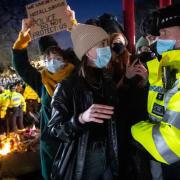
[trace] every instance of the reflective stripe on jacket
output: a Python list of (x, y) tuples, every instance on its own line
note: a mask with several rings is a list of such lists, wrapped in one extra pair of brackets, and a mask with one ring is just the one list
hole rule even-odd
[(15, 92), (11, 92), (9, 95), (9, 106), (7, 107), (12, 108), (21, 106), (22, 109), (25, 113), (26, 109), (26, 105), (24, 97), (23, 98), (22, 94)]
[(148, 97), (148, 106), (149, 120), (140, 122), (131, 127), (131, 131), (134, 138), (136, 140), (145, 147), (146, 150), (157, 160), (164, 163), (169, 164), (173, 163), (180, 160), (180, 78), (178, 75), (180, 71), (179, 69), (180, 61), (180, 50), (175, 50), (164, 53), (162, 59), (165, 58), (167, 59), (163, 62), (163, 66), (169, 66), (177, 69), (176, 81), (171, 89), (167, 91), (163, 88), (162, 78), (160, 72), (162, 62), (160, 61), (159, 66), (156, 60), (153, 60), (148, 63), (150, 85)]

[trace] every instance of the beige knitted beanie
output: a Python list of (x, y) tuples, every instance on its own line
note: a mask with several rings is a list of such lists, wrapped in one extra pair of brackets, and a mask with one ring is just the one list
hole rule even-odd
[(78, 24), (71, 32), (71, 37), (73, 45), (73, 48), (75, 53), (79, 59), (80, 61), (82, 58), (88, 51), (89, 50), (97, 44), (103, 40), (107, 39), (108, 38), (108, 34), (101, 28), (96, 26), (83, 24)]

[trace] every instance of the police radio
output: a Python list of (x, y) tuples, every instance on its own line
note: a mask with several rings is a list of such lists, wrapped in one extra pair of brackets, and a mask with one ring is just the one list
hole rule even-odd
[(170, 69), (172, 68), (169, 66), (164, 66), (162, 67), (162, 71), (163, 77), (162, 75), (163, 86), (165, 90), (168, 90), (172, 88), (176, 80), (176, 72), (178, 72), (174, 69)]

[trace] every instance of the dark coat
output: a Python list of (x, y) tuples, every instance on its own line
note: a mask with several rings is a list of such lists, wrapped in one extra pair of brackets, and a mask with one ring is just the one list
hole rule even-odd
[[(64, 80), (58, 85), (52, 100), (52, 107), (53, 107), (51, 119), (48, 124), (50, 134), (58, 138), (62, 141), (60, 144), (59, 150), (56, 156), (52, 170), (52, 179), (57, 180), (70, 180), (72, 179), (77, 180), (81, 180), (82, 176), (85, 159), (86, 150), (88, 141), (88, 123), (84, 125), (80, 124), (78, 120), (79, 114), (85, 111), (92, 105), (94, 101), (93, 96), (93, 92), (87, 85), (86, 80), (81, 77), (77, 76), (69, 77), (69, 79)], [(119, 179), (119, 150), (118, 133), (119, 129), (118, 122), (118, 110), (117, 106), (118, 102), (118, 97), (115, 89), (110, 80), (104, 79), (103, 81), (103, 85), (105, 97), (105, 105), (111, 105), (115, 107), (115, 112), (111, 120), (107, 120), (108, 134), (108, 152), (110, 160), (110, 165), (113, 172), (114, 179)]]
[(13, 50), (13, 56), (12, 60), (13, 66), (17, 72), (25, 82), (31, 86), (39, 96), (41, 98), (40, 123), (41, 132), (40, 145), (41, 164), (42, 166), (42, 174), (45, 180), (49, 180), (50, 178), (49, 176), (51, 172), (51, 169), (54, 157), (57, 151), (58, 147), (56, 139), (53, 138), (49, 136), (47, 129), (47, 124), (50, 118), (51, 114), (51, 105), (50, 107), (51, 102), (51, 98), (49, 95), (42, 82), (41, 75), (35, 68), (31, 66), (29, 61), (28, 58), (27, 51), (28, 50), (25, 49), (21, 50)]

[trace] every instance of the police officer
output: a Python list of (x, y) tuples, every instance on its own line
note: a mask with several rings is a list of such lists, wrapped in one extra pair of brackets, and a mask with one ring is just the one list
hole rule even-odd
[(158, 37), (156, 48), (160, 58), (151, 60), (147, 63), (149, 72), (149, 80), (150, 86), (149, 90), (148, 105), (149, 121), (142, 121), (132, 126), (132, 134), (135, 140), (139, 142), (153, 157), (157, 161), (161, 162), (163, 167), (163, 171), (164, 177), (159, 174), (159, 176), (154, 178), (159, 179), (180, 179), (180, 175), (179, 171), (180, 165), (180, 90), (180, 22), (180, 4), (176, 4), (156, 11), (149, 16), (149, 21), (147, 17), (145, 22), (143, 23), (145, 31), (149, 33)]
[(2, 86), (0, 86), (0, 134), (2, 134), (6, 132), (8, 132), (7, 126), (7, 122), (5, 116), (6, 116), (6, 112), (8, 105), (8, 103), (9, 91), (7, 90)]
[(16, 129), (22, 129), (24, 128), (23, 121), (23, 112), (27, 111), (26, 110), (26, 104), (23, 96), (19, 93), (15, 91), (15, 84), (11, 84), (9, 87), (10, 92), (9, 95), (9, 102), (7, 112), (7, 120), (9, 125), (10, 131), (10, 132), (14, 132)]

